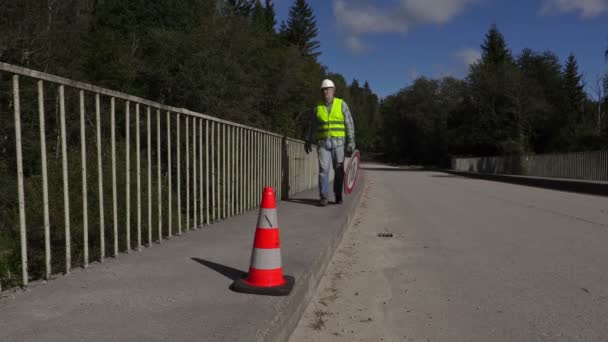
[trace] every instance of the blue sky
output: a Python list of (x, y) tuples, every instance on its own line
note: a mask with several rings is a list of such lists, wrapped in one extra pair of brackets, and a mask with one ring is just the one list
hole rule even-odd
[[(527, 47), (537, 51), (551, 50), (556, 53), (562, 63), (571, 51), (577, 58), (580, 69), (588, 85), (594, 82), (598, 74), (608, 71), (603, 52), (608, 45), (608, 0), (519, 0), (509, 1), (485, 0), (308, 0), (316, 15), (321, 47), (320, 62), (333, 71), (341, 73), (350, 81), (355, 78), (361, 81), (368, 80), (373, 90), (381, 96), (387, 96), (410, 84), (417, 76), (436, 77), (448, 75), (462, 77), (466, 74), (469, 64), (479, 56), (480, 46), (490, 25), (495, 23), (506, 38), (507, 44), (515, 56)], [(289, 8), (295, 0), (274, 0), (279, 23), (287, 18)]]

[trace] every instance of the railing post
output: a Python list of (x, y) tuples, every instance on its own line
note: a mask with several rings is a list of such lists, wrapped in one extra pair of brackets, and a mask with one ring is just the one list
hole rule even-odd
[[(21, 258), (22, 272), (22, 282), (24, 286), (27, 286), (29, 281), (28, 269), (27, 246), (26, 220), (23, 172), (22, 146), (21, 123), (19, 84), (19, 76), (15, 75), (12, 77), (13, 83), (13, 102), (14, 110), (15, 132), (16, 155), (17, 165), (18, 187), (18, 198), (19, 206), (20, 228)], [(61, 88), (61, 94), (63, 94), (63, 88)], [(66, 122), (62, 119), (62, 123)], [(61, 132), (65, 132), (64, 128)]]
[(200, 182), (199, 187), (200, 191), (199, 192), (199, 220), (201, 229), (204, 225), (204, 198), (205, 194), (203, 185), (204, 175), (203, 166), (204, 162), (203, 143), (203, 125), (204, 123), (202, 118), (199, 123), (199, 178)]
[(46, 148), (45, 116), (44, 101), (44, 95), (43, 80), (37, 81), (38, 88), (39, 119), (41, 148), (41, 161), (43, 193), (43, 204), (44, 226), (45, 250), (45, 278), (48, 280), (51, 274), (51, 257), (50, 234), (49, 206), (48, 185), (47, 161)]
[(221, 214), (222, 219), (227, 219), (227, 202), (226, 197), (227, 199), (227, 185), (226, 178), (227, 180), (226, 167), (226, 124), (222, 124), (222, 141), (221, 145), (222, 155), (222, 197), (221, 201), (222, 215)]
[(147, 182), (148, 202), (147, 206), (148, 222), (147, 226), (148, 230), (148, 247), (152, 247), (152, 191), (153, 193), (152, 184), (152, 159), (151, 155), (152, 151), (151, 143), (152, 139), (151, 138), (152, 134), (151, 127), (151, 110), (150, 106), (147, 106), (146, 111), (146, 117), (147, 139)]
[(166, 113), (166, 120), (167, 142), (167, 201), (168, 211), (167, 209), (168, 233), (168, 238), (172, 237), (172, 223), (173, 219), (172, 214), (172, 171), (171, 140), (171, 126), (170, 113), (168, 110)]
[(125, 227), (126, 231), (126, 253), (129, 253), (131, 249), (130, 232), (131, 229), (130, 224), (130, 159), (130, 102), (126, 100), (125, 105), (125, 112), (126, 122), (125, 126), (126, 146), (125, 152), (126, 162), (126, 175), (125, 180), (126, 184), (125, 188), (126, 218), (126, 223)]
[(216, 212), (216, 183), (215, 154), (216, 147), (217, 145), (215, 141), (215, 126), (216, 126), (215, 122), (211, 122), (210, 127), (211, 131), (211, 135), (210, 139), (211, 143), (211, 198), (211, 208), (212, 220), (214, 223), (217, 219)]
[(203, 119), (201, 119), (200, 124), (198, 128), (198, 144), (199, 148), (198, 152), (199, 158), (199, 164), (198, 172), (200, 181), (199, 186), (200, 191), (199, 194), (199, 220), (201, 229), (205, 223), (204, 211), (205, 207), (205, 203), (204, 198), (205, 194), (203, 185), (204, 173), (203, 169), (203, 165), (205, 161), (203, 158), (204, 153), (203, 152)]
[[(59, 89), (60, 116), (61, 134), (62, 161), (64, 206), (65, 246), (65, 252), (66, 258), (65, 262), (66, 270), (65, 269), (66, 274), (70, 273), (71, 267), (71, 238), (70, 234), (71, 230), (70, 225), (69, 187), (68, 174), (68, 168), (67, 145), (66, 137), (67, 133), (66, 131), (65, 108), (65, 95), (64, 86), (60, 84)], [(25, 225), (25, 216), (23, 219), (23, 225)]]
[(181, 157), (180, 153), (181, 147), (180, 124), (180, 114), (176, 113), (176, 129), (177, 137), (176, 150), (177, 158), (176, 162), (177, 172), (177, 202), (178, 224), (178, 235), (182, 235), (182, 221), (181, 198)]
[(84, 91), (80, 90), (79, 95), (80, 121), (81, 154), (81, 166), (82, 188), (82, 204), (83, 226), (83, 267), (87, 269), (89, 261), (88, 223), (88, 211), (87, 176), (87, 165), (86, 148), (87, 144), (86, 140), (85, 119)]
[(160, 109), (157, 109), (157, 180), (158, 202), (158, 242), (162, 244), (162, 188), (161, 167), (162, 163), (161, 162), (161, 122)]
[(281, 163), (282, 175), (281, 198), (283, 200), (288, 200), (290, 192), (290, 180), (289, 157), (288, 152), (289, 144), (286, 137), (283, 135), (281, 143), (281, 151), (282, 155), (281, 159), (282, 163)]
[(190, 134), (189, 125), (190, 118), (186, 115), (186, 125), (185, 129), (186, 135), (186, 231), (190, 230), (190, 155), (189, 138)]
[(140, 132), (140, 104), (136, 102), (136, 171), (137, 203), (137, 249), (141, 250), (142, 245), (141, 240), (142, 236), (141, 231), (141, 162), (141, 154), (140, 150), (141, 148), (140, 139), (141, 141)]
[(96, 116), (97, 136), (97, 150), (98, 172), (98, 184), (99, 206), (99, 221), (100, 237), (100, 262), (103, 262), (105, 258), (105, 224), (104, 207), (103, 184), (103, 172), (102, 157), (101, 134), (100, 104), (100, 95), (98, 92), (95, 97)]
[(197, 191), (197, 179), (198, 175), (197, 170), (197, 161), (198, 163), (197, 154), (197, 133), (196, 135), (197, 129), (197, 119), (193, 119), (193, 123), (192, 127), (193, 135), (192, 141), (193, 149), (192, 147), (193, 153), (193, 205), (192, 210), (193, 208), (193, 230), (197, 229), (198, 216), (197, 197), (198, 196)]
[(209, 208), (210, 202), (210, 197), (209, 188), (210, 190), (209, 181), (209, 175), (210, 171), (209, 166), (209, 120), (205, 120), (205, 208), (206, 208), (205, 212), (206, 224), (209, 225), (210, 223), (210, 212)]
[(117, 192), (117, 183), (116, 160), (116, 145), (115, 122), (115, 99), (113, 96), (111, 99), (111, 142), (112, 164), (112, 188), (113, 210), (113, 245), (114, 257), (117, 257), (118, 253), (118, 215)]

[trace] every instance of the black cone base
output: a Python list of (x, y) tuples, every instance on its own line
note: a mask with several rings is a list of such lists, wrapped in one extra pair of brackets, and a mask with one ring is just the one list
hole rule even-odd
[(264, 295), (273, 296), (285, 296), (289, 295), (292, 289), (295, 282), (295, 278), (291, 276), (285, 275), (284, 278), (286, 282), (285, 284), (280, 286), (274, 287), (261, 287), (253, 286), (243, 281), (245, 278), (240, 278), (236, 280), (230, 287), (230, 289), (236, 292), (252, 294)]

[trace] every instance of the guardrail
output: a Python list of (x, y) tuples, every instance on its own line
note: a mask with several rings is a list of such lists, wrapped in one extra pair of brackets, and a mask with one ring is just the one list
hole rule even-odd
[[(302, 141), (184, 109), (165, 105), (127, 94), (0, 62), (0, 124), (4, 126), (4, 147), (0, 167), (0, 281), (16, 285), (15, 267), (20, 262), (21, 284), (26, 286), (31, 279), (48, 278), (59, 272), (69, 273), (76, 266), (87, 267), (92, 260), (103, 262), (106, 257), (141, 249), (192, 229), (197, 229), (257, 207), (262, 188), (268, 184), (287, 196), (316, 186), (318, 179), (317, 158), (312, 154), (305, 154)], [(8, 134), (14, 127), (14, 135)]]
[(596, 151), (592, 152), (585, 152), (558, 154), (536, 155), (529, 155), (505, 157), (452, 158), (452, 169), (459, 171), (494, 174), (516, 175), (540, 177), (573, 179), (599, 181), (608, 181), (608, 151)]

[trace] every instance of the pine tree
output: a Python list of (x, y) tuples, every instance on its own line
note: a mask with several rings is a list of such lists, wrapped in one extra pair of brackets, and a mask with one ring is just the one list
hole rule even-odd
[(363, 88), (366, 94), (372, 94), (371, 88), (368, 81), (366, 80), (364, 83), (364, 84)]
[(260, 0), (255, 0), (252, 11), (252, 20), (254, 28), (258, 29), (260, 28), (265, 29), (266, 25), (266, 19), (265, 10), (261, 4)]
[(580, 106), (585, 97), (584, 88), (581, 83), (582, 75), (579, 74), (578, 69), (578, 64), (574, 55), (570, 54), (568, 58), (565, 66), (563, 75), (564, 79), (564, 88), (566, 97), (568, 104), (574, 108), (580, 108)]
[(563, 86), (562, 67), (557, 56), (549, 51), (539, 53), (526, 48), (517, 59), (517, 65), (522, 74), (520, 85), (523, 95), (520, 102), (525, 109), (526, 129), (531, 149), (537, 153), (543, 153), (552, 152), (559, 144), (563, 116), (560, 115), (561, 103), (563, 99)]
[(255, 0), (227, 0), (225, 4), (225, 9), (228, 15), (232, 15), (249, 16), (251, 12), (254, 5)]
[(283, 34), (286, 40), (290, 43), (299, 47), (301, 53), (306, 56), (310, 56), (315, 58), (321, 54), (318, 51), (320, 44), (315, 38), (317, 37), (318, 31), (315, 18), (312, 10), (305, 0), (296, 0), (296, 1), (289, 10), (289, 18)]
[(498, 30), (496, 25), (492, 25), (489, 30), (481, 47), (482, 51), (482, 58), (480, 62), (473, 65), (468, 77), (471, 93), (470, 99), (475, 111), (471, 115), (470, 125), (468, 134), (477, 145), (476, 152), (482, 154), (518, 154), (526, 150), (526, 144), (524, 131), (525, 121), (522, 102), (522, 92), (518, 85), (521, 74), (514, 62), (503, 36)]
[(563, 77), (564, 81), (563, 86), (564, 96), (563, 101), (564, 101), (562, 118), (563, 124), (564, 144), (565, 142), (567, 148), (572, 148), (573, 144), (576, 144), (577, 126), (580, 126), (583, 112), (583, 108), (585, 97), (585, 93), (584, 88), (581, 82), (582, 75), (578, 74), (578, 64), (572, 52), (568, 57), (568, 59), (564, 68)]
[(360, 87), (359, 82), (355, 77), (352, 82), (350, 88), (350, 92), (353, 97), (359, 97), (360, 92), (361, 88)]
[(494, 65), (498, 65), (507, 62), (513, 62), (513, 59), (509, 50), (506, 46), (505, 40), (503, 35), (497, 29), (496, 25), (492, 25), (485, 37), (485, 42), (481, 45), (482, 53), (482, 62)]
[(275, 27), (277, 23), (276, 18), (276, 14), (274, 6), (274, 3), (269, 0), (265, 0), (265, 11), (266, 27), (269, 32), (274, 32)]

